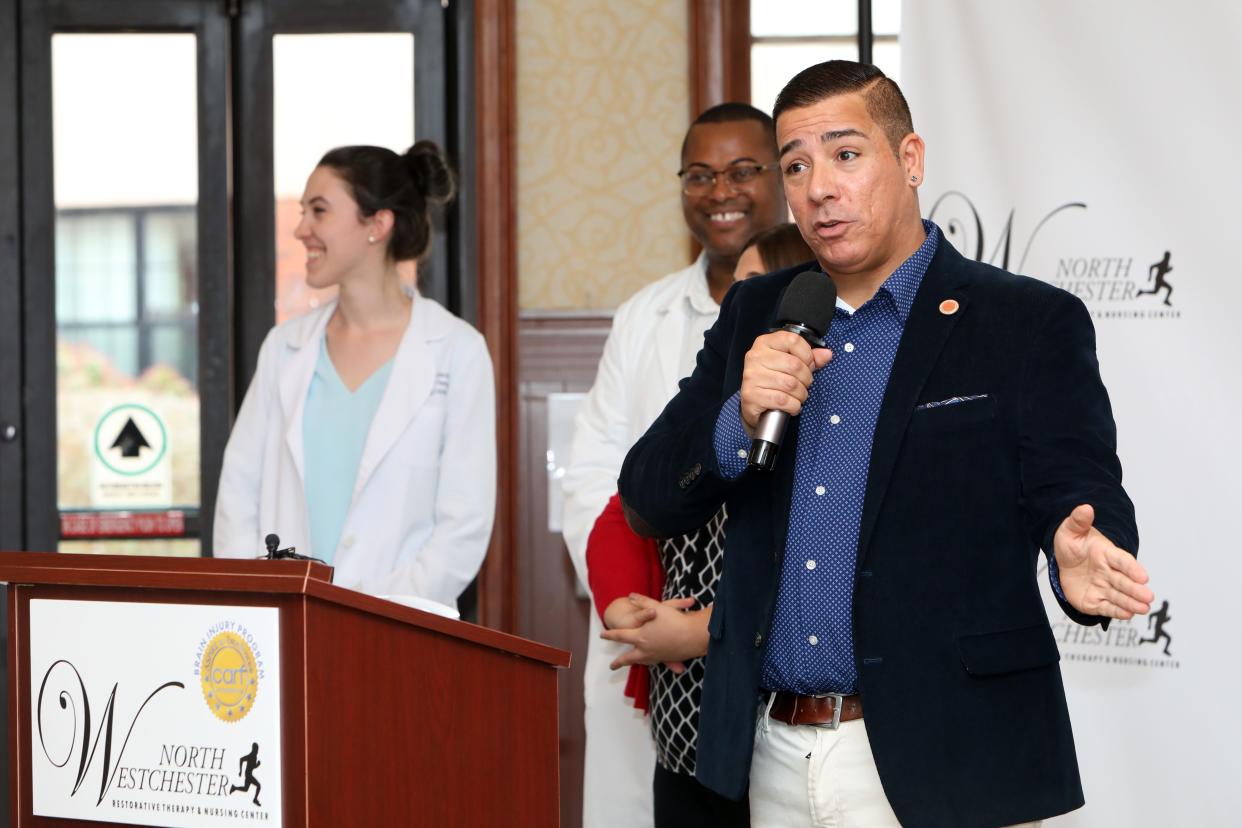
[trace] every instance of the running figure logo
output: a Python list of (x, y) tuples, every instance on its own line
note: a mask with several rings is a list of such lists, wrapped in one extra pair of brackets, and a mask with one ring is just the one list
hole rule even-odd
[(1151, 294), (1156, 294), (1162, 289), (1166, 291), (1163, 304), (1171, 307), (1171, 295), (1173, 288), (1165, 278), (1173, 269), (1170, 263), (1170, 251), (1166, 250), (1161, 261), (1151, 265), (1149, 269), (1149, 277), (1148, 281), (1153, 283), (1150, 289), (1136, 291), (1136, 296)]
[(1165, 656), (1172, 656), (1168, 649), (1171, 645), (1171, 637), (1165, 629), (1165, 625), (1172, 619), (1169, 613), (1169, 602), (1165, 600), (1160, 608), (1149, 615), (1148, 626), (1150, 631), (1154, 622), (1154, 630), (1150, 638), (1141, 639), (1138, 643), (1157, 643), (1161, 638), (1165, 641), (1163, 652)]
[(258, 756), (259, 749), (257, 743), (252, 743), (252, 751), (239, 759), (239, 775), (243, 776), (244, 785), (239, 786), (235, 785), (230, 788), (230, 794), (237, 792), (248, 792), (252, 784), (255, 789), (253, 800), (254, 805), (259, 806), (259, 794), (262, 787), (254, 775), (255, 769), (261, 765)]

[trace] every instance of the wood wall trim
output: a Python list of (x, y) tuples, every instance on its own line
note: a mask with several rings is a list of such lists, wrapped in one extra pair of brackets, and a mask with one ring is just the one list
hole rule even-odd
[(750, 98), (750, 0), (688, 0), (689, 22), (688, 30), (689, 40), (690, 116), (691, 121), (708, 107), (727, 101), (749, 102)]
[(526, 311), (519, 316), (519, 351), (521, 359), (520, 384), (559, 382), (565, 385), (564, 391), (589, 390), (593, 383), (601, 360), (605, 341), (611, 329), (613, 313), (605, 311), (592, 311), (577, 313), (565, 313)]
[(516, 209), (516, 73), (515, 0), (477, 0), (474, 17), (477, 187), (476, 237), (478, 248), (478, 326), (487, 341), (496, 376), (498, 479), (495, 521), (491, 546), (479, 579), (479, 620), (482, 625), (511, 632), (515, 629), (518, 606), (517, 560), (518, 518), (516, 488), (509, 483), (518, 478), (517, 353), (517, 243), (514, 217)]

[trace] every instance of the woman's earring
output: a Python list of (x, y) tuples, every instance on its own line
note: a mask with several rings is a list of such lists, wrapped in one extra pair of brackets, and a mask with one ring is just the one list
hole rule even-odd
[(374, 236), (370, 234), (367, 238), (368, 243), (370, 244), (374, 244), (376, 240)]

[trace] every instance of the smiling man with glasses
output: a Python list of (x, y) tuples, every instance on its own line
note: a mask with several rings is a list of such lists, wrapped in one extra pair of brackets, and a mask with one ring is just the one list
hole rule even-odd
[(755, 234), (784, 220), (786, 209), (778, 168), (777, 149), (771, 120), (762, 112), (746, 104), (725, 103), (705, 111), (689, 129), (682, 145), (682, 169), (677, 173), (681, 181), (683, 214), (690, 231), (703, 249), (710, 293), (717, 305), (733, 282), (733, 269), (744, 246)]

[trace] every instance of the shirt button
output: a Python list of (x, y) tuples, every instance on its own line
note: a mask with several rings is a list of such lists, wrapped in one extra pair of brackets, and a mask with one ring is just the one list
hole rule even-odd
[(851, 353), (855, 350), (855, 346), (852, 342), (848, 342), (844, 344), (844, 349), (847, 353)]
[(814, 570), (816, 567), (816, 560), (807, 560), (805, 565), (808, 570)]
[(754, 640), (755, 642), (755, 647), (757, 648), (761, 646), (763, 641), (763, 633), (757, 633)]
[(815, 493), (819, 496), (823, 496), (826, 492), (826, 487), (820, 485), (815, 488)]
[(345, 536), (341, 541), (341, 546), (346, 549), (348, 549), (352, 547), (355, 541), (355, 537), (351, 534)]
[(841, 416), (834, 414), (830, 418), (830, 422), (834, 425), (840, 424), (841, 420)]
[(743, 449), (738, 449), (737, 454), (738, 457), (743, 459), (747, 458), (748, 454), (747, 450)]
[(818, 645), (818, 639), (816, 635), (810, 635), (808, 638), (808, 642), (813, 646)]

